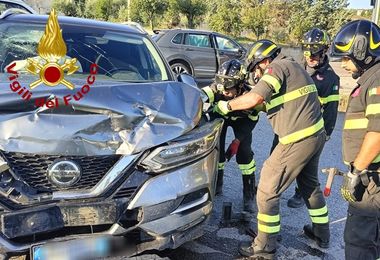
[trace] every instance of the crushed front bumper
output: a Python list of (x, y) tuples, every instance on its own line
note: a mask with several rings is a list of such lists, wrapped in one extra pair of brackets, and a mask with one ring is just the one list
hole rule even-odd
[[(134, 249), (127, 252), (132, 255), (150, 249), (176, 248), (183, 243), (194, 239), (202, 235), (202, 230), (201, 226), (211, 212), (216, 178), (218, 152), (216, 148), (206, 156), (190, 164), (153, 177), (141, 172), (135, 168), (129, 173), (129, 177), (111, 194), (106, 198), (94, 200), (86, 199), (70, 199), (48, 204), (39, 205), (9, 212), (5, 211), (1, 215), (0, 252), (14, 254), (27, 252), (33, 244), (42, 244), (57, 241), (63, 241), (93, 237), (101, 235), (125, 237), (137, 235), (137, 239), (131, 239), (137, 243), (128, 244)], [(124, 192), (136, 183), (140, 182), (140, 186), (131, 193), (129, 198)]]

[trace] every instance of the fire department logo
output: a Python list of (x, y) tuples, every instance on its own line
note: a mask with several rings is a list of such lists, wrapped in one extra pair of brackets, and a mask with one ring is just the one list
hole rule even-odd
[(77, 71), (80, 68), (76, 65), (77, 61), (77, 58), (67, 59), (65, 58), (67, 50), (58, 21), (57, 15), (54, 9), (50, 13), (44, 34), (41, 38), (37, 50), (39, 57), (33, 58), (28, 58), (27, 61), (26, 70), (33, 75), (39, 75), (39, 79), (30, 84), (30, 88), (33, 89), (43, 83), (48, 86), (53, 87), (59, 84), (63, 84), (72, 91), (74, 89), (74, 85), (70, 82), (64, 79), (65, 72), (69, 75)]

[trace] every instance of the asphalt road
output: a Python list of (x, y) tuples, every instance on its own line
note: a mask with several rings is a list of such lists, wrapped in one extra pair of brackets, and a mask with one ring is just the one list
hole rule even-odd
[[(241, 222), (238, 214), (242, 208), (242, 184), (241, 175), (234, 158), (226, 166), (226, 170), (223, 191), (223, 196), (216, 198), (214, 210), (205, 231), (205, 235), (197, 240), (185, 244), (176, 250), (167, 252), (159, 255), (175, 260), (185, 260), (206, 259), (211, 260), (240, 259), (237, 248), (239, 242), (252, 239), (246, 232), (248, 226), (256, 229), (256, 221), (254, 216), (251, 222)], [(278, 244), (277, 259), (344, 259), (344, 252), (343, 233), (347, 208), (347, 205), (340, 196), (339, 189), (342, 179), (338, 176), (334, 181), (332, 193), (327, 199), (331, 229), (331, 237), (330, 248), (326, 250), (321, 249), (312, 241), (306, 238), (302, 231), (303, 225), (310, 223), (307, 208), (291, 209), (287, 207), (286, 202), (294, 193), (294, 183), (281, 197), (281, 239)], [(259, 173), (264, 161), (268, 156), (273, 136), (272, 130), (264, 113), (254, 131), (254, 140), (252, 146), (255, 153), (255, 158), (258, 167), (256, 180), (259, 180)], [(320, 168), (335, 167), (345, 170), (346, 168), (342, 162), (341, 151), (341, 145), (342, 125), (344, 114), (339, 113), (337, 123), (332, 137), (326, 144), (320, 162)], [(222, 208), (223, 202), (233, 202), (233, 223), (226, 225), (221, 225)], [(323, 189), (327, 177), (320, 172), (320, 182)], [(228, 142), (233, 139), (233, 132), (228, 130)]]

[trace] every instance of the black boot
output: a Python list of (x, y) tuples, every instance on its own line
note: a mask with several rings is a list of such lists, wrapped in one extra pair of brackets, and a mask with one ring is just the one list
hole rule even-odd
[(287, 206), (291, 208), (298, 208), (302, 207), (305, 203), (302, 197), (298, 188), (296, 186), (295, 191), (295, 193), (292, 198), (289, 199), (287, 203)]
[(220, 195), (222, 194), (223, 182), (224, 170), (218, 170), (217, 182), (216, 187), (215, 195), (218, 196), (216, 195)]
[(264, 249), (259, 248), (252, 242), (240, 242), (239, 245), (238, 251), (242, 256), (249, 257), (249, 259), (266, 259), (270, 260), (274, 259), (276, 251), (277, 250), (267, 251)]
[(256, 193), (255, 178), (254, 172), (253, 174), (249, 175), (242, 175), (243, 181), (243, 210), (248, 212), (250, 213), (254, 213), (254, 197)]
[(315, 240), (318, 246), (322, 248), (329, 248), (329, 239), (330, 237), (329, 224), (315, 224), (311, 225), (305, 225), (304, 227), (304, 231), (305, 235), (309, 237), (311, 239)]

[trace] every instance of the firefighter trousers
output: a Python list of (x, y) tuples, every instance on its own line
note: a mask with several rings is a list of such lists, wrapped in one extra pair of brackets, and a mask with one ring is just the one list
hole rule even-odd
[(279, 200), (282, 193), (296, 180), (301, 193), (309, 210), (310, 217), (313, 223), (317, 224), (328, 225), (328, 214), (326, 204), (320, 188), (320, 184), (318, 178), (318, 168), (319, 158), (325, 143), (325, 132), (323, 131), (295, 143), (284, 145), (280, 143), (276, 145), (271, 155), (265, 162), (261, 171), (257, 194), (258, 214), (257, 218), (258, 222), (258, 234), (254, 242), (259, 247), (266, 251), (272, 251), (276, 249), (276, 237), (280, 230)]
[(252, 143), (252, 132), (257, 122), (258, 121), (253, 121), (247, 117), (248, 118), (239, 118), (235, 120), (225, 119), (223, 127), (220, 138), (220, 143), (219, 166), (219, 170), (223, 170), (226, 158), (225, 157), (225, 143), (228, 125), (232, 127), (235, 137), (235, 138), (239, 139), (240, 143), (236, 156), (236, 160), (243, 175), (250, 175), (255, 172), (256, 166), (254, 159), (254, 154), (251, 147)]
[(345, 250), (345, 259), (350, 260), (372, 260), (379, 259), (380, 255), (380, 187), (379, 176), (377, 173), (371, 180), (364, 194), (362, 201), (349, 204), (347, 218), (344, 232)]

